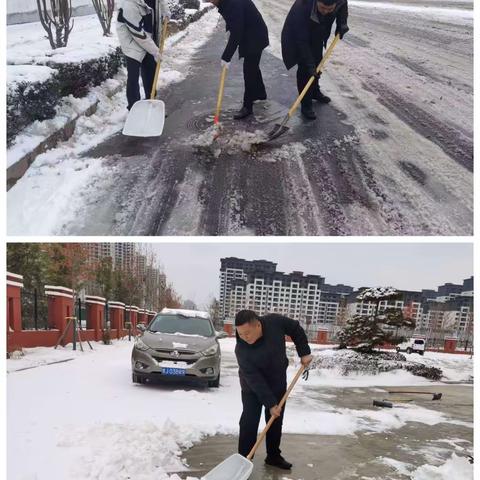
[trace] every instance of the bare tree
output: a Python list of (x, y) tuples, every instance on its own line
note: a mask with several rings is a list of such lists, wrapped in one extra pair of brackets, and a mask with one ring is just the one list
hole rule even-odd
[(71, 0), (37, 0), (37, 5), (40, 21), (47, 34), (52, 49), (60, 48), (67, 46), (68, 42), (69, 36), (73, 28), (74, 22), (72, 18), (72, 9)]
[(95, 10), (101, 24), (103, 31), (103, 36), (111, 36), (111, 24), (115, 6), (115, 0), (92, 0)]

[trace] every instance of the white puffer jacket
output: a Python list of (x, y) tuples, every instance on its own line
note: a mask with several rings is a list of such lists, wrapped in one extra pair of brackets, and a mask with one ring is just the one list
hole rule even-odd
[[(120, 2), (117, 24), (117, 33), (122, 51), (125, 55), (138, 61), (142, 62), (147, 52), (155, 56), (158, 51), (158, 47), (152, 38), (152, 35), (144, 30), (144, 17), (152, 12), (152, 9), (146, 4), (144, 0), (124, 0)], [(159, 17), (170, 17), (170, 11), (166, 0), (156, 0), (156, 12)]]

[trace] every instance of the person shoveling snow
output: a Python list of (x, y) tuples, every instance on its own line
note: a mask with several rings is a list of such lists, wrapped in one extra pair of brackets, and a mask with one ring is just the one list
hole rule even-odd
[(265, 407), (265, 419), (267, 423), (273, 415), (276, 419), (266, 436), (267, 456), (264, 463), (284, 469), (290, 469), (293, 465), (282, 457), (280, 448), (284, 408), (280, 408), (278, 404), (287, 389), (287, 381), (286, 372), (288, 365), (286, 350), (285, 337), (290, 336), (295, 345), (298, 354), (301, 359), (301, 365), (307, 369), (312, 360), (311, 352), (305, 332), (298, 321), (276, 314), (271, 314), (260, 317), (254, 312), (249, 310), (243, 310), (237, 313), (235, 320), (237, 342), (235, 352), (239, 367), (239, 373), (243, 410), (240, 421), (240, 428), (238, 450), (240, 455), (247, 456), (251, 449), (255, 445), (262, 408)]
[(298, 64), (297, 77), (297, 87), (300, 94), (312, 76), (315, 80), (302, 100), (301, 111), (304, 117), (310, 120), (314, 120), (316, 116), (312, 106), (312, 99), (321, 103), (330, 103), (330, 98), (321, 92), (319, 86), (319, 77), (316, 67), (321, 61), (323, 56), (323, 50), (330, 36), (333, 23), (336, 22), (336, 29), (335, 34), (341, 39), (350, 30), (347, 24), (348, 16), (348, 0), (297, 0), (292, 6), (283, 26), (281, 38), (283, 62), (288, 70)]
[(168, 21), (171, 16), (167, 0), (123, 0), (120, 4), (117, 20), (117, 32), (122, 52), (125, 57), (128, 75), (126, 92), (129, 111), (140, 98), (139, 78), (141, 74), (146, 99), (150, 98), (154, 80), (157, 63), (161, 61), (162, 55), (159, 49), (162, 25), (164, 21)]
[(206, 0), (219, 8), (217, 9), (226, 22), (226, 30), (230, 32), (230, 37), (221, 58), (222, 69), (228, 69), (231, 59), (238, 48), (240, 58), (244, 58), (243, 70), (244, 74), (245, 90), (242, 108), (234, 115), (234, 119), (243, 119), (253, 113), (253, 103), (257, 100), (263, 100), (267, 99), (265, 87), (259, 65), (263, 51), (269, 44), (268, 29), (259, 11), (251, 0)]

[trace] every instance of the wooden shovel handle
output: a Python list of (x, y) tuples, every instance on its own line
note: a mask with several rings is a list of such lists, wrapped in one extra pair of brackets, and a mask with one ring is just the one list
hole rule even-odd
[[(165, 42), (167, 36), (168, 20), (165, 19), (163, 23), (162, 28), (160, 43), (159, 50), (161, 54), (163, 53)], [(154, 100), (156, 96), (156, 88), (160, 71), (161, 62), (160, 60), (157, 64), (154, 79), (152, 86), (151, 95), (150, 100)]]
[[(268, 431), (273, 423), (277, 417), (271, 416), (271, 417), (263, 430), (259, 436), (255, 444), (249, 453), (246, 458), (250, 460), (254, 455), (259, 446), (265, 437)], [(279, 403), (278, 406), (282, 408), (286, 402), (288, 397), (298, 380), (303, 373), (306, 368), (302, 365), (301, 367), (291, 382), (287, 390), (282, 398)]]
[[(316, 69), (316, 73), (319, 74), (321, 73), (325, 64), (331, 55), (336, 45), (340, 38), (339, 34), (337, 34), (334, 39), (330, 44), (325, 53), (321, 61)], [(288, 117), (291, 117), (294, 113), (305, 96), (308, 90), (314, 81), (315, 77), (311, 76), (309, 80), (300, 94), (290, 109), (288, 113)]]
[(223, 66), (221, 74), (220, 85), (218, 95), (216, 108), (216, 112), (214, 118), (214, 123), (215, 125), (219, 123), (219, 120), (222, 103), (223, 99), (224, 91), (225, 80), (227, 71), (227, 66)]

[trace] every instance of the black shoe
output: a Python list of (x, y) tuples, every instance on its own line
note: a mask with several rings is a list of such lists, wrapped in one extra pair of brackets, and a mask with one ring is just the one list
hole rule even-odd
[(253, 113), (253, 111), (252, 107), (243, 106), (235, 115), (234, 113), (234, 119), (239, 120), (247, 117)]
[(314, 120), (316, 119), (316, 115), (311, 105), (307, 106), (302, 105), (301, 110), (302, 115), (307, 119), (310, 120)]
[(278, 468), (286, 470), (290, 470), (292, 468), (292, 464), (288, 462), (280, 455), (272, 456), (268, 456), (268, 454), (265, 460), (265, 463), (269, 465), (274, 466)]
[(312, 98), (320, 103), (326, 104), (330, 102), (331, 100), (331, 98), (325, 95), (319, 90), (315, 92), (314, 92), (312, 96)]

